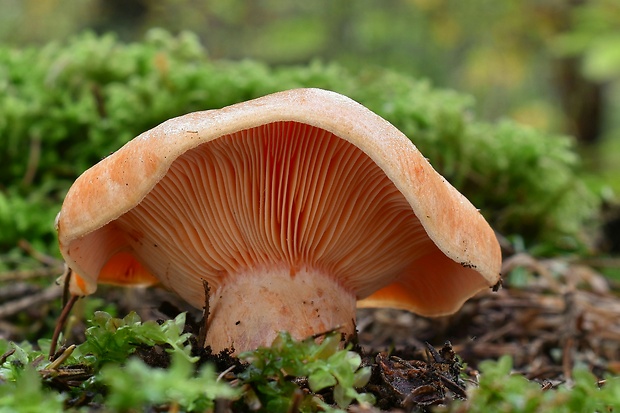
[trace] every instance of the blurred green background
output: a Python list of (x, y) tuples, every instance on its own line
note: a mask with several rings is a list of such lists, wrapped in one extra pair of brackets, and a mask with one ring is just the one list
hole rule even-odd
[[(613, 204), (620, 185), (620, 63), (620, 3), (616, 0), (361, 0), (290, 2), (278, 0), (163, 0), (155, 1), (99, 0), (0, 0), (1, 93), (0, 140), (0, 246), (9, 250), (18, 237), (43, 238), (42, 247), (48, 251), (51, 240), (50, 222), (73, 175), (106, 154), (139, 132), (180, 111), (199, 110), (291, 86), (314, 85), (338, 90), (366, 104), (406, 132), (441, 172), (479, 206), (493, 225), (507, 235), (522, 235), (531, 246), (543, 238), (562, 248), (577, 244), (556, 241), (566, 235), (583, 239), (583, 226), (593, 225), (601, 201)], [(174, 110), (150, 96), (161, 87), (158, 81), (131, 84), (122, 73), (133, 71), (146, 79), (155, 71), (172, 73), (175, 64), (205, 66), (219, 62), (207, 76), (229, 76), (220, 86), (224, 97), (205, 97), (168, 95), (180, 101)], [(118, 82), (134, 87), (155, 104), (141, 108), (152, 112), (144, 119), (113, 117), (122, 95)], [(40, 172), (12, 160), (24, 152), (56, 167)], [(179, 89), (180, 84), (207, 92), (209, 86), (189, 75), (181, 82), (181, 69), (177, 78), (165, 80)], [(74, 145), (63, 136), (86, 134), (97, 149)], [(116, 121), (94, 129), (91, 112)], [(41, 118), (49, 118), (59, 129), (56, 137)], [(103, 135), (120, 130), (126, 132), (104, 142)], [(26, 92), (36, 87), (50, 92), (39, 100), (40, 91)], [(33, 112), (27, 106), (36, 100), (41, 107)], [(480, 145), (490, 148), (488, 155), (480, 154)], [(117, 45), (147, 44), (141, 49)], [(89, 100), (81, 100), (83, 90), (88, 88)], [(438, 144), (452, 145), (442, 154)], [(46, 149), (46, 139), (57, 141)]]
[(584, 141), (593, 141), (618, 135), (619, 121), (613, 114), (619, 110), (620, 46), (620, 4), (614, 0), (470, 0), (466, 1), (454, 0), (319, 0), (308, 2), (220, 0), (203, 1), (181, 0), (137, 1), (115, 0), (1, 0), (0, 42), (18, 46), (46, 43), (54, 39), (65, 39), (86, 29), (101, 33), (114, 32), (123, 41), (139, 41), (150, 28), (161, 27), (175, 33), (185, 30), (196, 33), (212, 59), (257, 59), (273, 65), (306, 63), (316, 59), (339, 62), (348, 66), (373, 65), (392, 68), (419, 77), (428, 78), (436, 85), (470, 93), (476, 97), (480, 114), (489, 119), (508, 116), (524, 123), (549, 130), (566, 132)]

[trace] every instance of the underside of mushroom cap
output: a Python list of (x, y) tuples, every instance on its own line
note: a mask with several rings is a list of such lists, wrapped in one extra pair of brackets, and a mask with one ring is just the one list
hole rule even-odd
[(170, 120), (143, 134), (83, 174), (69, 191), (57, 222), (61, 251), (70, 267), (78, 272), (84, 287), (74, 286), (74, 293), (93, 293), (103, 268), (112, 260), (122, 270), (124, 261), (135, 272), (138, 265), (198, 308), (205, 305), (203, 280), (216, 292), (230, 279), (248, 273), (249, 269), (286, 268), (292, 278), (301, 270), (323, 274), (368, 305), (385, 305), (404, 308), (429, 316), (455, 312), (469, 296), (498, 282), (501, 256), (495, 235), (477, 210), (436, 172), (410, 141), (394, 127), (356, 102), (335, 93), (313, 89), (299, 89), (276, 94), (219, 110), (194, 113)]

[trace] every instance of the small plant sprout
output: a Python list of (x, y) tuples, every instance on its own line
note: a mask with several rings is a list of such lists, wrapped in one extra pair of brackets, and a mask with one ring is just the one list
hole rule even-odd
[[(205, 344), (218, 351), (228, 348), (241, 352), (270, 344), (284, 330), (299, 340), (338, 326), (345, 335), (354, 334), (356, 305), (398, 307), (431, 317), (456, 312), (467, 298), (498, 283), (502, 255), (495, 234), (476, 208), (436, 172), (406, 136), (382, 118), (345, 96), (319, 89), (293, 89), (216, 110), (193, 113), (169, 120), (137, 137), (80, 176), (69, 191), (56, 221), (61, 252), (74, 274), (69, 284), (72, 295), (93, 294), (98, 282), (132, 285), (159, 282), (198, 308), (209, 307)], [(212, 292), (205, 298), (205, 281)]]
[(154, 321), (147, 321), (143, 322), (137, 314), (133, 312), (121, 319), (115, 318), (104, 312), (96, 312), (91, 321), (91, 325), (86, 331), (86, 341), (78, 349), (81, 354), (95, 356), (95, 360), (100, 364), (110, 362), (122, 362), (135, 350), (138, 345), (151, 346), (164, 344), (169, 346), (170, 351), (178, 353), (191, 362), (195, 362), (197, 358), (191, 356), (191, 348), (188, 342), (190, 333), (183, 333), (186, 314), (181, 312), (175, 319), (164, 321), (161, 325)]
[(307, 387), (312, 393), (303, 396), (299, 403), (314, 412), (318, 406), (329, 411), (330, 407), (316, 394), (328, 388), (333, 388), (333, 398), (336, 405), (343, 409), (354, 401), (361, 404), (374, 402), (374, 396), (367, 393), (360, 393), (356, 390), (368, 384), (372, 369), (368, 366), (361, 367), (361, 357), (357, 353), (340, 347), (341, 334), (333, 332), (326, 335), (320, 344), (311, 338), (301, 341), (296, 341), (287, 332), (280, 332), (271, 347), (258, 349), (240, 354), (240, 358), (249, 363), (248, 368), (238, 376), (246, 384), (250, 384), (252, 391), (248, 392), (257, 396), (264, 411), (275, 412), (288, 412), (296, 394), (303, 394), (294, 378), (307, 378)]
[(603, 382), (599, 381), (594, 375), (582, 366), (574, 368), (572, 372), (572, 380), (549, 387), (543, 387), (540, 383), (526, 379), (523, 375), (517, 374), (512, 370), (513, 364), (511, 357), (504, 354), (499, 360), (485, 360), (480, 365), (480, 381), (478, 385), (469, 387), (467, 400), (455, 402), (436, 410), (443, 413), (453, 412), (457, 413), (461, 412), (482, 413), (492, 411), (515, 413), (528, 412), (543, 412), (560, 413), (583, 412), (615, 412), (620, 404), (620, 378), (610, 376)]
[(164, 405), (173, 405), (186, 411), (197, 412), (212, 411), (216, 399), (237, 399), (240, 395), (239, 389), (234, 388), (224, 381), (218, 381), (213, 366), (208, 364), (201, 367), (197, 373), (193, 364), (180, 351), (173, 351), (170, 367), (166, 369), (150, 367), (137, 358), (130, 359), (125, 365), (111, 364), (102, 369), (100, 380), (108, 389), (107, 405), (115, 411), (128, 411), (141, 406)]

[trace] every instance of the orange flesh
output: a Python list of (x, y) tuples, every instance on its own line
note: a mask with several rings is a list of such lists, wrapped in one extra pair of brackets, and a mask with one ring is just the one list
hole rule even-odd
[(98, 281), (102, 283), (126, 286), (151, 285), (155, 284), (159, 281), (148, 271), (144, 267), (133, 255), (127, 252), (119, 252), (110, 259), (100, 271)]

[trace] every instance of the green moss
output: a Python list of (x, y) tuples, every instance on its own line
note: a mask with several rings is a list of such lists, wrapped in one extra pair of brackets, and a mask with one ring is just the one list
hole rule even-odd
[(334, 90), (355, 99), (387, 119), (407, 135), (441, 173), (479, 207), (495, 228), (506, 234), (522, 234), (529, 244), (540, 242), (573, 246), (585, 224), (595, 215), (598, 197), (586, 188), (580, 176), (580, 167), (570, 138), (550, 135), (509, 122), (490, 124), (474, 119), (474, 103), (470, 97), (453, 91), (433, 88), (428, 82), (386, 70), (362, 68), (354, 72), (337, 65), (315, 62), (305, 66), (270, 67), (255, 61), (211, 61), (194, 35), (185, 33), (175, 37), (161, 30), (150, 31), (142, 43), (123, 44), (110, 35), (99, 37), (86, 33), (64, 43), (53, 42), (41, 48), (15, 49), (0, 46), (0, 175), (3, 181), (0, 190), (0, 247), (13, 247), (19, 237), (44, 240), (53, 251), (52, 214), (59, 209), (64, 192), (79, 174), (135, 136), (169, 118), (192, 111), (217, 108), (277, 91), (298, 87), (317, 87)]
[(468, 392), (468, 400), (454, 403), (448, 408), (441, 409), (442, 412), (468, 412), (472, 413), (493, 411), (511, 413), (523, 413), (548, 412), (552, 413), (587, 412), (613, 412), (620, 404), (620, 380), (616, 377), (608, 377), (603, 385), (599, 385), (595, 376), (583, 368), (575, 368), (572, 373), (572, 379), (550, 390), (543, 390), (540, 384), (512, 372), (512, 359), (508, 356), (503, 356), (497, 361), (486, 361), (480, 364), (480, 381), (478, 386), (472, 386)]
[[(39, 351), (27, 342), (20, 345), (0, 340), (0, 355), (5, 354), (0, 367), (0, 412), (59, 412), (67, 408), (71, 411), (78, 409), (81, 400), (96, 399), (96, 405), (103, 411), (144, 411), (157, 410), (163, 406), (175, 406), (179, 412), (212, 411), (216, 399), (237, 401), (238, 411), (287, 412), (297, 396), (301, 396), (298, 411), (307, 412), (322, 411), (339, 413), (354, 401), (372, 403), (374, 396), (355, 390), (366, 385), (370, 377), (370, 367), (361, 367), (361, 357), (356, 352), (340, 348), (340, 334), (329, 333), (319, 345), (313, 338), (298, 342), (283, 332), (274, 342), (272, 347), (244, 353), (241, 357), (248, 365), (238, 365), (242, 371), (232, 379), (219, 377), (213, 365), (208, 362), (198, 365), (199, 357), (193, 356), (188, 341), (191, 335), (184, 333), (185, 313), (161, 323), (150, 321), (143, 322), (134, 312), (122, 318), (115, 318), (104, 312), (95, 312), (86, 333), (84, 342), (67, 350), (69, 354), (63, 363), (47, 362), (44, 351), (49, 349), (49, 340), (41, 340)], [(146, 354), (154, 346), (165, 349), (170, 355), (170, 363), (153, 367), (134, 354), (139, 347)], [(62, 370), (71, 367), (64, 372), (87, 371), (84, 377), (73, 376), (70, 386), (62, 381)], [(316, 395), (320, 392), (332, 394), (335, 405), (329, 404)], [(303, 393), (299, 384), (305, 380), (308, 384)]]

